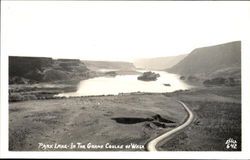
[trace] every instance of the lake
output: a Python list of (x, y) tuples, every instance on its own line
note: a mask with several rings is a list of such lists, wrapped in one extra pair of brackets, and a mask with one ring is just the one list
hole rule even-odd
[[(187, 84), (183, 81), (179, 79), (180, 75), (172, 74), (167, 72), (161, 71), (152, 71), (160, 74), (160, 77), (155, 81), (145, 81), (137, 80), (138, 75), (118, 75), (114, 77), (99, 77), (81, 81), (78, 85), (78, 88), (76, 92), (61, 93), (55, 96), (64, 97), (86, 96), (97, 95), (118, 95), (119, 93), (142, 92), (152, 92), (157, 93), (168, 92), (172, 92), (178, 90), (183, 90), (192, 88), (192, 86)], [(143, 70), (136, 70), (139, 72), (146, 72)], [(170, 84), (170, 86), (166, 86), (163, 84)]]

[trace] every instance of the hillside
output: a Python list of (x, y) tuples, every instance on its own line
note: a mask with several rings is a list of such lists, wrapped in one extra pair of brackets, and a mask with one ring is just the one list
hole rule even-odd
[(241, 72), (241, 42), (239, 41), (234, 41), (236, 42), (232, 42), (218, 45), (200, 48), (198, 48), (194, 50), (180, 62), (172, 67), (172, 68), (166, 70), (169, 72), (175, 73), (183, 75), (196, 75), (208, 77), (213, 77), (222, 76), (226, 77), (231, 76), (235, 77), (240, 78)]
[(121, 62), (105, 61), (89, 61), (86, 60), (82, 61), (87, 67), (88, 68), (91, 70), (96, 71), (115, 71), (119, 70), (126, 71), (134, 70), (135, 69), (135, 65), (134, 67), (133, 63), (127, 62)]
[(22, 57), (10, 56), (9, 59), (9, 83), (12, 84), (24, 84), (31, 83), (48, 82), (63, 81), (67, 80), (84, 79), (88, 78), (89, 70), (84, 63), (77, 59), (56, 59), (40, 57)]
[(163, 70), (171, 67), (180, 62), (186, 55), (181, 55), (177, 56), (161, 57), (152, 58), (142, 59), (138, 59), (134, 61), (134, 65), (138, 68), (142, 68), (150, 70)]

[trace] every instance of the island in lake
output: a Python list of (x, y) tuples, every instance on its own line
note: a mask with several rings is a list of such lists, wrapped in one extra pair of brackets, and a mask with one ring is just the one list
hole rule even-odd
[(148, 81), (153, 81), (157, 80), (158, 77), (160, 77), (160, 74), (149, 71), (150, 72), (144, 72), (140, 77), (139, 75), (137, 79), (139, 80)]

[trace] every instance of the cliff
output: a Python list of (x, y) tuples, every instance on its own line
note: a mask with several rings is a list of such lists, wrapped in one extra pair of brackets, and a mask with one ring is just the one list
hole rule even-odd
[(84, 79), (88, 78), (89, 69), (88, 69), (84, 63), (77, 59), (58, 59), (56, 60), (51, 58), (37, 57), (22, 57), (10, 56), (9, 59), (9, 83), (11, 84), (22, 83), (20, 84), (27, 83), (33, 83), (58, 81), (71, 80)]

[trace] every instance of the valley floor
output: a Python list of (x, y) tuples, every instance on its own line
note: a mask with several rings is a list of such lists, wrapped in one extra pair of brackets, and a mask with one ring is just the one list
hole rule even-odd
[[(129, 151), (145, 151), (144, 147), (132, 148), (123, 148), (127, 145), (135, 144), (143, 146), (151, 139), (183, 123), (187, 117), (187, 113), (183, 108), (176, 100), (182, 100), (195, 113), (195, 120), (191, 125), (182, 132), (169, 140), (161, 143), (158, 147), (161, 150), (173, 150), (184, 151), (189, 150), (204, 151), (208, 151), (212, 150), (217, 151), (226, 150), (225, 143), (228, 138), (232, 138), (237, 140), (237, 150), (241, 150), (241, 89), (238, 87), (212, 87), (210, 88), (194, 89), (190, 91), (180, 91), (172, 93), (156, 94), (143, 93), (114, 96), (84, 97), (43, 100), (35, 100), (12, 103), (9, 106), (9, 150), (14, 151), (41, 151), (45, 150), (90, 151), (114, 151), (118, 150)], [(77, 148), (70, 148), (71, 143), (75, 144)], [(81, 142), (82, 148), (77, 147)], [(124, 145), (122, 149), (120, 145)]]
[[(26, 101), (14, 103), (10, 103), (9, 110), (9, 149), (14, 151), (45, 150), (70, 150), (72, 149), (61, 149), (49, 148), (49, 146), (57, 144), (66, 145), (81, 143), (87, 145), (90, 143), (97, 146), (109, 144), (112, 145), (131, 145), (131, 143), (143, 146), (135, 149), (106, 148), (106, 147), (96, 149), (95, 147), (87, 148), (74, 148), (73, 150), (89, 150), (93, 151), (98, 150), (105, 150), (109, 151), (122, 150), (145, 150), (144, 145), (148, 140), (165, 131), (180, 125), (184, 120), (186, 116), (186, 112), (179, 103), (161, 94), (145, 94), (143, 95), (133, 95), (111, 96), (69, 98), (62, 99), (40, 100)], [(48, 148), (39, 147), (39, 143), (47, 144)]]

